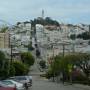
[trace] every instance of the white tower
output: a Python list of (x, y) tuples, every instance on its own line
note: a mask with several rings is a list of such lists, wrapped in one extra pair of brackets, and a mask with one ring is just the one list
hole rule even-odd
[(44, 20), (44, 10), (42, 8), (42, 17)]

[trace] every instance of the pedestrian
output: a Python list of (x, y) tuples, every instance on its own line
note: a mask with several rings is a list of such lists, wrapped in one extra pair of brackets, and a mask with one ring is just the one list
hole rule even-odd
[(24, 84), (25, 90), (28, 90), (28, 84), (25, 82)]

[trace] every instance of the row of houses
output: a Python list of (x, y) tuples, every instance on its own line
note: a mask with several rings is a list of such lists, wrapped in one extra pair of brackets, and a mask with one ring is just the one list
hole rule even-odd
[(8, 28), (8, 30), (4, 33), (0, 33), (0, 50), (4, 51), (6, 53), (9, 55), (11, 55), (11, 51), (12, 49), (12, 53), (14, 57), (16, 54), (16, 58), (18, 54), (19, 55), (20, 52), (27, 52), (28, 50), (28, 48), (26, 46), (30, 43), (30, 39), (31, 35), (30, 36), (31, 28), (31, 24), (29, 23), (24, 24), (26, 23), (21, 23), (19, 24), (17, 26), (17, 24)]
[[(55, 27), (53, 30), (49, 29), (44, 26), (37, 24), (36, 27), (36, 32), (37, 42), (39, 47), (39, 51), (40, 49), (42, 59), (46, 60), (47, 62), (49, 57), (50, 58), (59, 54), (62, 54), (63, 52), (67, 53), (78, 52), (86, 52), (84, 48), (87, 48), (88, 47), (88, 41), (84, 40), (86, 41), (80, 39), (76, 40), (78, 39), (74, 40), (74, 41), (69, 38), (71, 34), (75, 34), (77, 35), (87, 31), (89, 32), (90, 28), (89, 29), (89, 25), (84, 25), (86, 26), (79, 24), (81, 25), (73, 25), (61, 24), (59, 29), (55, 29)], [(82, 42), (82, 46), (81, 44)], [(87, 45), (85, 45), (86, 43)], [(85, 51), (82, 51), (83, 50)]]
[[(71, 42), (70, 38), (67, 38), (72, 34), (79, 34), (90, 30), (89, 25), (84, 25), (82, 24), (78, 25), (64, 24), (60, 24), (60, 27), (52, 26), (45, 26), (38, 24), (36, 24), (36, 33), (35, 37), (32, 36), (31, 34), (32, 30), (31, 28), (31, 24), (30, 22), (24, 23), (25, 22), (21, 22), (17, 24), (11, 27), (10, 27), (8, 31), (4, 33), (0, 33), (0, 49), (5, 49), (10, 51), (11, 50), (10, 45), (13, 45), (14, 46), (13, 51), (14, 49), (13, 53), (14, 52), (28, 51), (27, 47), (24, 46), (27, 46), (31, 41), (34, 48), (35, 43), (36, 43), (34, 38), (37, 37), (37, 43), (41, 52), (41, 55), (44, 59), (48, 57), (46, 56), (51, 57), (49, 56), (53, 55), (52, 49), (46, 49), (49, 48), (51, 43), (60, 43), (64, 41), (67, 42)], [(54, 47), (54, 50), (55, 54), (59, 54), (63, 50), (62, 45), (60, 46), (59, 44), (57, 48), (57, 46)], [(53, 29), (48, 29), (51, 27)]]

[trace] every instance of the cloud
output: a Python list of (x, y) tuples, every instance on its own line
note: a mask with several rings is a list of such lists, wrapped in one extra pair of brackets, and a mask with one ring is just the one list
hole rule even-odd
[[(41, 16), (41, 10), (44, 9), (45, 11), (45, 16), (49, 16), (53, 18), (58, 20), (59, 21), (65, 21), (78, 23), (79, 22), (85, 22), (90, 23), (90, 19), (89, 21), (90, 17), (89, 18), (90, 14), (90, 0), (0, 0), (1, 1), (0, 4), (0, 19), (3, 19), (9, 22), (14, 23), (18, 21), (20, 21), (29, 20), (39, 16)], [(83, 17), (87, 19), (82, 19)]]

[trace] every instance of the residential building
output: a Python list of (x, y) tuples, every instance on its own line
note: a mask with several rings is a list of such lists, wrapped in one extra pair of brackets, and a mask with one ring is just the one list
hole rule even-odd
[(10, 44), (9, 46), (10, 43), (8, 42), (10, 42), (9, 33), (7, 32), (5, 33), (0, 33), (0, 48), (9, 48)]

